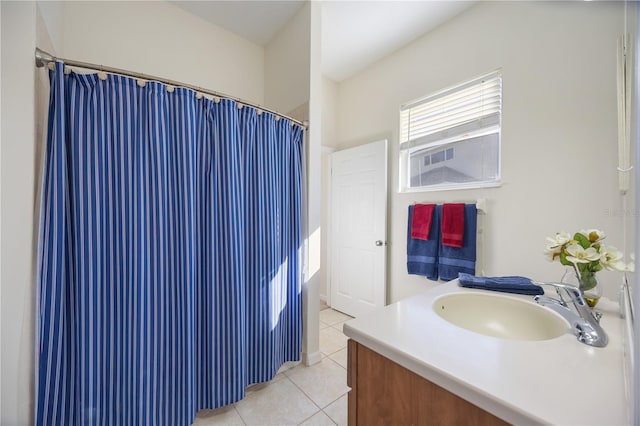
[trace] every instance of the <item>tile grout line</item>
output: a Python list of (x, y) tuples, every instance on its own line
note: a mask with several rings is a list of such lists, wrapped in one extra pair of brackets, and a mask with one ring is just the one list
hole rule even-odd
[[(347, 393), (343, 394), (333, 401), (326, 406), (325, 409), (329, 407), (331, 405), (335, 403), (340, 399), (346, 395), (348, 395), (349, 390)], [(338, 424), (329, 414), (324, 411), (324, 409), (320, 409), (332, 420), (330, 421), (334, 422), (337, 426)]]
[[(285, 373), (288, 371), (292, 370), (296, 367), (290, 367), (285, 370), (281, 372), (282, 378), (275, 381), (274, 380), (278, 374), (278, 373), (270, 380), (266, 382), (255, 383), (249, 386), (250, 387), (256, 385), (266, 385), (258, 390), (252, 392), (252, 394), (248, 395), (245, 388), (245, 396), (241, 400), (231, 404), (243, 423), (244, 426), (248, 426), (247, 422), (237, 408), (237, 404), (242, 401), (245, 401), (250, 398), (264, 390), (269, 386), (280, 381), (284, 378), (288, 379), (295, 387), (295, 383), (292, 382)], [(298, 363), (296, 366), (300, 364)]]
[[(351, 388), (346, 392), (342, 394), (337, 398), (323, 407), (322, 407), (315, 402), (310, 395), (309, 395), (292, 380), (290, 379), (288, 375), (285, 375), (289, 381), (305, 395), (315, 406), (319, 408), (319, 411), (322, 411), (333, 423), (337, 425), (337, 424), (331, 416), (323, 410), (332, 404), (345, 395), (347, 395)], [(346, 372), (345, 368), (335, 361), (327, 357), (325, 357), (342, 369)], [(346, 384), (346, 375), (345, 377), (345, 386)], [(310, 366), (305, 368), (311, 368)], [(314, 416), (317, 412), (313, 414)], [(307, 420), (306, 418), (303, 422)]]
[[(244, 426), (247, 426), (247, 423), (239, 411), (236, 407), (236, 404), (238, 403), (233, 403), (233, 409), (235, 410), (238, 415), (238, 416), (242, 422)], [(246, 395), (245, 396), (246, 398)]]
[[(318, 412), (323, 411), (321, 407), (299, 386), (292, 380), (287, 376), (285, 377), (306, 397), (318, 408), (318, 411), (312, 414), (312, 415), (305, 419), (300, 423), (298, 423), (298, 425), (303, 423), (309, 419), (310, 418), (316, 415)], [(311, 367), (306, 367), (309, 368)]]
[(334, 425), (338, 425), (334, 419), (330, 415), (323, 410), (330, 405), (334, 403), (339, 399), (343, 397), (346, 393), (341, 395), (336, 399), (328, 404), (323, 408), (318, 405), (303, 389), (299, 387), (296, 383), (289, 379), (293, 385), (297, 387), (317, 408), (318, 406), (318, 411), (313, 414), (297, 425), (300, 425), (314, 416), (321, 412), (327, 416)]
[(302, 425), (304, 423), (309, 420), (316, 415), (321, 412), (327, 416), (334, 425), (335, 426), (337, 426), (337, 423), (326, 413), (321, 409), (320, 410), (302, 421), (303, 422), (298, 423), (298, 426)]

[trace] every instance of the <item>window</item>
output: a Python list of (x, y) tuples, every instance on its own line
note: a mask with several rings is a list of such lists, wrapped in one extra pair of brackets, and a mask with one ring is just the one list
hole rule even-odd
[(400, 190), (404, 192), (467, 188), (498, 185), (500, 180), (500, 142), (501, 120), (501, 72), (497, 71), (434, 94), (402, 106), (400, 110)]

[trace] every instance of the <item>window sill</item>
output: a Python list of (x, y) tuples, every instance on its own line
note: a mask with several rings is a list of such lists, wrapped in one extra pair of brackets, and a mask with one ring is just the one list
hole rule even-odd
[(502, 181), (494, 181), (492, 182), (488, 182), (461, 184), (455, 184), (435, 185), (427, 187), (408, 188), (404, 188), (399, 189), (398, 193), (414, 193), (431, 192), (442, 191), (465, 190), (472, 189), (493, 188), (502, 187)]

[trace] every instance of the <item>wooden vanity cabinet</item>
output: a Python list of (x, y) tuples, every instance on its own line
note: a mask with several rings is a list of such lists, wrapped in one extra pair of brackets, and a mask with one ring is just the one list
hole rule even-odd
[(348, 395), (348, 422), (349, 426), (362, 425), (367, 426), (384, 425), (506, 425), (506, 422), (427, 380), (353, 340), (348, 341), (348, 363), (347, 382), (351, 389)]

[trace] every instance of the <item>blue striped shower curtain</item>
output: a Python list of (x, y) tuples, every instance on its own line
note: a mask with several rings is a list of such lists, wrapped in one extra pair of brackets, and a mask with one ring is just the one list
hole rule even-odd
[(301, 206), (302, 128), (287, 121), (226, 100), (197, 99), (193, 91), (180, 87), (169, 93), (162, 83), (150, 82), (141, 88), (133, 78), (111, 75), (104, 82), (95, 74), (66, 74), (60, 62), (50, 74), (51, 91), (42, 201), (38, 269), (38, 304), (37, 425), (190, 425), (198, 409), (219, 407), (242, 399), (247, 385), (271, 379), (284, 361), (298, 360), (301, 350)]

